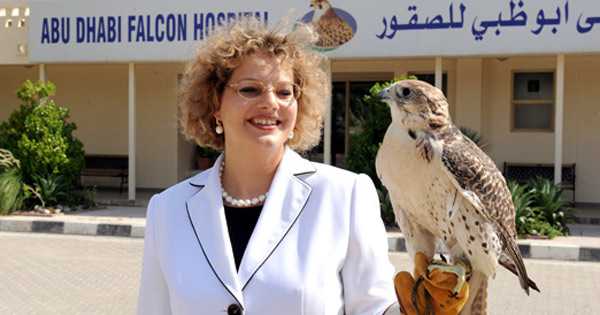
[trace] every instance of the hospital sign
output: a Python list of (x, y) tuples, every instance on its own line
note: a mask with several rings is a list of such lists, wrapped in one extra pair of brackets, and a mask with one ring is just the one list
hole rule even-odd
[[(379, 0), (367, 6), (364, 1), (347, 1), (335, 0), (323, 1), (324, 6), (315, 6), (316, 1), (304, 0), (272, 1), (201, 1), (183, 0), (169, 1), (147, 0), (117, 1), (113, 0), (55, 1), (34, 0), (30, 4), (29, 42), (31, 62), (99, 62), (184, 61), (189, 59), (198, 45), (218, 27), (249, 15), (271, 26), (293, 27), (294, 21), (311, 22), (324, 38), (314, 47), (333, 57), (340, 58), (401, 57), (577, 53), (600, 53), (600, 1), (570, 0), (518, 0), (496, 1), (467, 0), (459, 1), (420, 0), (408, 1)], [(328, 41), (327, 34), (340, 32), (335, 41)], [(324, 24), (322, 19), (331, 19)]]

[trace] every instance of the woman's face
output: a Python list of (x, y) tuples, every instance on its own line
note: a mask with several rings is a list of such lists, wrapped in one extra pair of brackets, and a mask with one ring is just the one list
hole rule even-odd
[(213, 115), (222, 122), (225, 136), (225, 148), (232, 146), (249, 150), (255, 149), (262, 150), (282, 149), (295, 125), (297, 114), (297, 102), (293, 96), (294, 90), (292, 89), (294, 80), (291, 64), (281, 63), (277, 58), (263, 53), (256, 53), (245, 58), (237, 69), (235, 69), (221, 97), (220, 109)]

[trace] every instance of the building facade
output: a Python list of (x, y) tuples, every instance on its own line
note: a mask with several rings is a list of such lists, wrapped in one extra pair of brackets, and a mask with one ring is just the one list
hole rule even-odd
[[(71, 119), (78, 125), (77, 136), (85, 145), (86, 154), (129, 156), (130, 198), (135, 198), (135, 188), (165, 188), (196, 172), (195, 147), (179, 134), (177, 123), (177, 90), (180, 77), (195, 48), (217, 26), (246, 15), (254, 16), (270, 25), (285, 25), (280, 20), (300, 20), (317, 25), (333, 10), (340, 30), (350, 34), (337, 43), (322, 43), (314, 48), (329, 56), (328, 69), (331, 73), (333, 93), (319, 159), (342, 167), (352, 131), (351, 109), (373, 83), (411, 74), (438, 85), (447, 94), (454, 123), (479, 131), (486, 145), (485, 149), (501, 169), (505, 163), (555, 164), (555, 180), (562, 178), (562, 164), (576, 164), (576, 203), (600, 206), (600, 79), (600, 3), (588, 1), (533, 0), (497, 1), (492, 5), (473, 0), (436, 2), (417, 0), (400, 5), (395, 1), (383, 0), (367, 9), (361, 1), (311, 1), (322, 6), (310, 6), (310, 1), (291, 0), (274, 4), (266, 1), (255, 1), (251, 4), (232, 0), (206, 4), (183, 0), (168, 3), (154, 0), (128, 2), (47, 0), (43, 1), (0, 1), (0, 120), (4, 120), (19, 106), (15, 91), (24, 80), (50, 80), (57, 85), (56, 102), (71, 109)], [(109, 184), (114, 181), (98, 178), (97, 183)]]

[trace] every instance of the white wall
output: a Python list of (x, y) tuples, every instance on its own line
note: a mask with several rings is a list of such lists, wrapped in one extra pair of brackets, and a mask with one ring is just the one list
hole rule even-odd
[(83, 141), (86, 154), (109, 154), (128, 155), (128, 123), (127, 116), (128, 96), (127, 65), (119, 64), (61, 64), (59, 65), (46, 65), (46, 71), (47, 79), (57, 85), (57, 93), (55, 99), (57, 103), (70, 109), (71, 118), (78, 126), (75, 135)]
[[(74, 134), (83, 142), (86, 154), (105, 154), (128, 155), (128, 69), (126, 64), (54, 64), (46, 66), (47, 79), (57, 85), (56, 103), (70, 109), (70, 120), (75, 122), (78, 128)], [(177, 74), (182, 72), (183, 66), (179, 64), (137, 64), (136, 68), (137, 142), (136, 148), (137, 182), (139, 188), (164, 188), (178, 182), (178, 149), (176, 110), (176, 92)], [(26, 66), (1, 66), (0, 71), (0, 120), (5, 120), (19, 104), (14, 92), (26, 78), (37, 80), (38, 74), (38, 67)], [(85, 182), (91, 184), (119, 184), (116, 179), (91, 178)]]
[(176, 99), (177, 75), (184, 68), (180, 64), (164, 64), (137, 64), (135, 69), (136, 75), (137, 136), (137, 145), (138, 187), (147, 187), (160, 188), (170, 186), (178, 181), (178, 148)]
[[(489, 145), (487, 151), (501, 168), (503, 162), (546, 163), (554, 163), (554, 132), (522, 132), (510, 130), (511, 100), (511, 76), (514, 71), (554, 71), (556, 64), (556, 56), (533, 56), (531, 57), (512, 57), (503, 61), (495, 58), (484, 59), (483, 92), (483, 138)], [(566, 61), (563, 154), (563, 163), (576, 163), (576, 201), (586, 203), (600, 203), (600, 168), (597, 163), (600, 159), (600, 92), (597, 76), (600, 71), (600, 56), (567, 56)]]
[(458, 125), (466, 127), (481, 132), (482, 128), (482, 90), (483, 60), (480, 58), (465, 58), (463, 59), (458, 59), (456, 63), (456, 95), (455, 112), (452, 120)]
[[(28, 40), (29, 18), (24, 16), (24, 8), (27, 6), (21, 1), (12, 1), (9, 3), (5, 1), (0, 1), (0, 8), (6, 8), (8, 17), (0, 17), (0, 64), (6, 65), (15, 64), (28, 64)], [(11, 17), (11, 10), (16, 7), (20, 8), (19, 9), (20, 16), (16, 17)], [(25, 45), (26, 49), (25, 55), (17, 49), (20, 44)], [(13, 20), (12, 27), (5, 27), (5, 22), (9, 19)], [(18, 23), (21, 18), (26, 20), (24, 27), (18, 27)]]
[(600, 56), (579, 56), (577, 57), (567, 57), (566, 62), (566, 79), (568, 88), (566, 97), (565, 108), (571, 107), (575, 109), (576, 115), (567, 115), (567, 122), (565, 129), (569, 137), (565, 139), (565, 149), (575, 156), (577, 177), (577, 202), (600, 203), (600, 82), (597, 77), (600, 72)]
[(16, 97), (16, 92), (25, 80), (37, 81), (38, 77), (38, 70), (36, 66), (13, 65), (15, 66), (0, 65), (0, 121), (5, 121), (14, 110), (17, 109), (20, 104), (20, 100)]

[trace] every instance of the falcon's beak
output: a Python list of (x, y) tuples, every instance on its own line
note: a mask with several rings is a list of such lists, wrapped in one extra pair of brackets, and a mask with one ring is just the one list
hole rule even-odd
[(389, 88), (385, 88), (387, 89), (383, 89), (378, 95), (381, 99), (383, 101), (389, 100), (391, 99), (389, 95)]

